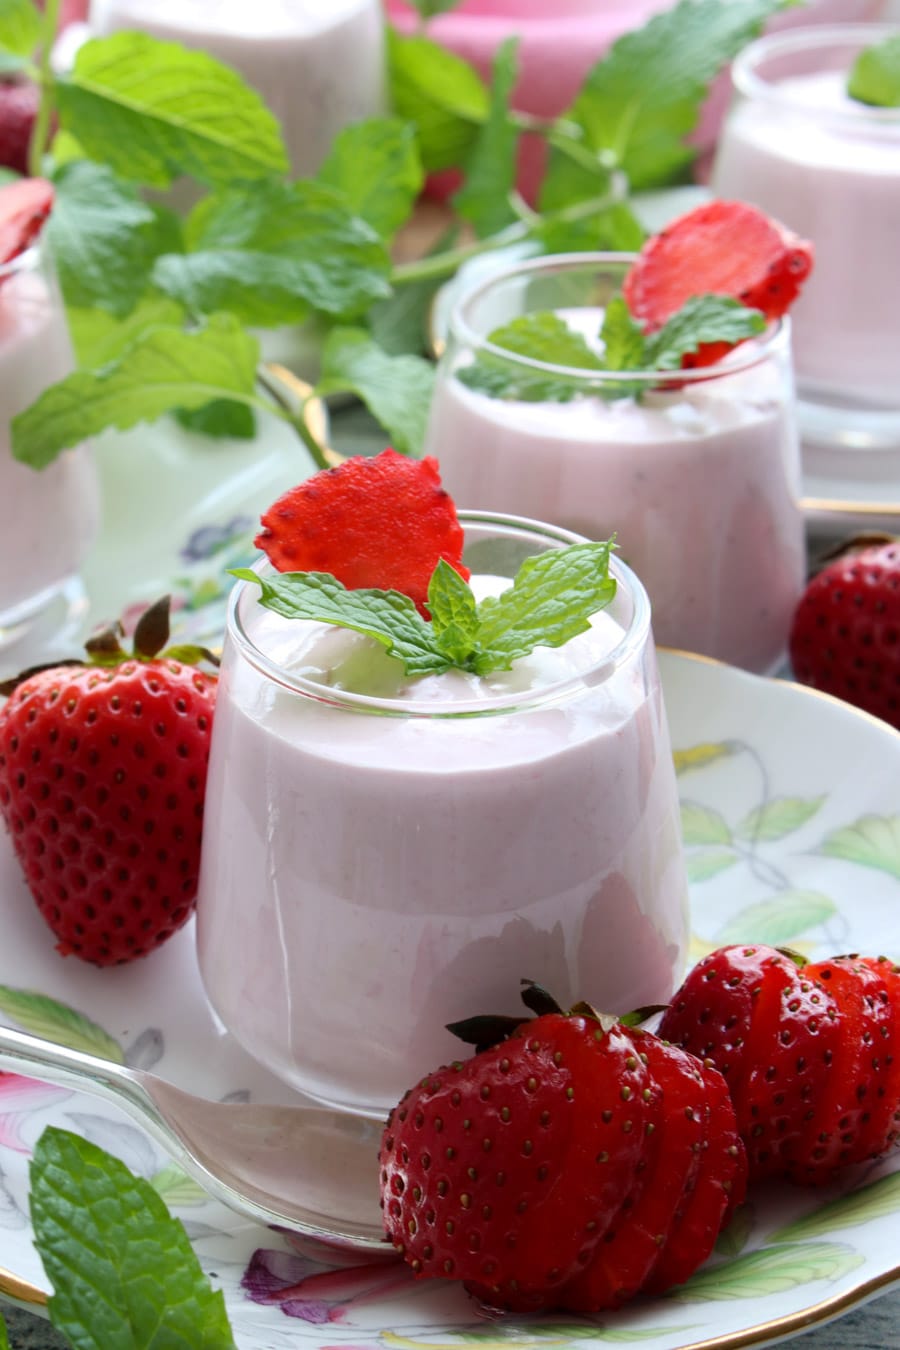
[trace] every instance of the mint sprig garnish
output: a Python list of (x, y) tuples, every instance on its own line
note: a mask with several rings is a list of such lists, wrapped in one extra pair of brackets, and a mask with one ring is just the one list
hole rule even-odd
[(260, 587), (260, 604), (283, 617), (332, 624), (371, 637), (402, 663), (408, 676), (439, 674), (454, 667), (481, 676), (510, 667), (539, 646), (560, 647), (590, 627), (590, 617), (610, 604), (616, 593), (616, 580), (609, 575), (609, 561), (614, 542), (610, 541), (577, 544), (537, 555), (523, 562), (511, 586), (497, 597), (487, 597), (478, 604), (468, 583), (448, 564), (441, 559), (431, 579), (427, 596), (431, 622), (422, 617), (411, 598), (399, 592), (364, 588), (349, 591), (333, 575), (320, 573), (286, 573), (264, 578), (249, 569), (234, 569), (231, 575)]
[(54, 1290), (48, 1305), (51, 1322), (81, 1350), (150, 1350), (164, 1345), (172, 1350), (236, 1350), (222, 1293), (211, 1289), (181, 1223), (173, 1218), (153, 1186), (131, 1173), (124, 1164), (80, 1136), (49, 1126), (39, 1138), (30, 1167), (31, 1185), (30, 1207), (36, 1245)]
[(900, 107), (900, 31), (863, 50), (857, 57), (851, 70), (847, 86), (849, 95), (858, 101), (874, 107)]
[[(639, 396), (660, 382), (652, 376), (679, 369), (683, 356), (695, 353), (705, 344), (720, 343), (735, 344), (765, 331), (765, 315), (727, 296), (706, 295), (689, 299), (657, 332), (646, 334), (630, 313), (622, 296), (615, 296), (606, 306), (596, 348), (559, 315), (546, 310), (521, 316), (489, 333), (488, 343), (527, 360), (586, 372), (582, 375), (569, 375), (566, 370), (544, 371), (508, 360), (495, 353), (480, 351), (473, 362), (456, 370), (456, 376), (466, 386), (495, 398), (520, 401), (565, 402), (586, 391), (609, 399)], [(604, 379), (604, 374), (620, 374), (632, 371), (646, 373), (643, 380)]]

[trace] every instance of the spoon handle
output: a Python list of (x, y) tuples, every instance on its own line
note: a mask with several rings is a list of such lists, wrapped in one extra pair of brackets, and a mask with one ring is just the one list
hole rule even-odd
[(125, 1066), (83, 1051), (75, 1050), (11, 1028), (0, 1026), (0, 1068), (62, 1087), (84, 1092), (113, 1101), (132, 1115), (158, 1115), (133, 1071)]

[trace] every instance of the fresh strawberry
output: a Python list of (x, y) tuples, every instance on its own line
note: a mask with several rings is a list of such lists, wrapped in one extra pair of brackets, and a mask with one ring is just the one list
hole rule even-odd
[(40, 91), (34, 82), (23, 80), (0, 82), (0, 165), (23, 175), (28, 174), (28, 154), (31, 137), (40, 102)]
[[(686, 213), (647, 241), (623, 283), (623, 294), (631, 314), (650, 332), (657, 330), (690, 298), (706, 294), (727, 295), (773, 319), (784, 315), (796, 298), (813, 262), (813, 246), (747, 203), (715, 200)], [(684, 366), (712, 365), (730, 350), (727, 344), (710, 342), (682, 361)]]
[(397, 590), (409, 596), (425, 614), (428, 584), (440, 558), (446, 560), (466, 580), (470, 573), (462, 563), (463, 532), (452, 500), (441, 484), (436, 460), (430, 457), (416, 461), (389, 449), (374, 457), (355, 457), (332, 469), (321, 471), (283, 495), (262, 517), (262, 530), (255, 541), (279, 571), (329, 572), (349, 589), (372, 588)]
[(840, 556), (831, 559), (810, 581), (794, 613), (789, 639), (789, 651), (794, 674), (800, 682), (836, 696), (900, 728), (900, 541), (882, 538), (871, 543), (853, 541)]
[(831, 1180), (837, 1169), (883, 1155), (897, 1141), (900, 1115), (900, 971), (886, 959), (843, 957), (807, 965), (798, 957), (762, 945), (720, 948), (698, 963), (674, 997), (660, 1024), (659, 1035), (712, 1062), (723, 1072), (746, 1148), (751, 1178), (782, 1175), (803, 1184), (821, 1184)]
[(0, 187), (0, 264), (8, 262), (23, 252), (38, 236), (51, 211), (54, 198), (53, 185), (41, 178), (26, 179)]
[(168, 655), (168, 604), (166, 600), (145, 613), (135, 632), (133, 657), (118, 646), (119, 629), (100, 634), (87, 645), (92, 661), (39, 669), (0, 689), (11, 696), (0, 709), (0, 809), (37, 906), (57, 938), (57, 950), (105, 967), (148, 954), (183, 925), (193, 910), (197, 885), (207, 762), (216, 691), (216, 678), (187, 663), (207, 653), (175, 647)]
[(744, 1164), (727, 1090), (718, 1073), (640, 1031), (578, 1007), (569, 1014), (548, 1010), (466, 1062), (440, 1068), (408, 1093), (390, 1115), (379, 1152), (386, 1232), (416, 1274), (464, 1280), (467, 1289), (488, 1306), (530, 1311), (553, 1307), (586, 1312), (617, 1306), (653, 1281), (683, 1280), (709, 1255), (730, 1204), (743, 1198)]

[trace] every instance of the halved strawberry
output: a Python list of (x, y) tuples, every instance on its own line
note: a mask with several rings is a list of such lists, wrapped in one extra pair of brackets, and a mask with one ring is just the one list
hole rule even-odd
[[(727, 295), (773, 319), (784, 315), (794, 301), (813, 264), (813, 246), (750, 204), (716, 199), (682, 216), (647, 241), (625, 279), (622, 291), (631, 314), (650, 332), (658, 330), (688, 299), (705, 294)], [(685, 359), (684, 366), (710, 365), (730, 350), (726, 343), (713, 343)]]
[(429, 580), (441, 558), (467, 580), (470, 572), (462, 563), (463, 533), (452, 499), (441, 484), (437, 461), (431, 457), (415, 461), (388, 448), (376, 457), (352, 457), (335, 468), (319, 472), (278, 499), (261, 518), (263, 528), (254, 541), (279, 571), (328, 572), (349, 589), (372, 588), (397, 590), (409, 596), (425, 613)]
[(0, 188), (0, 264), (8, 262), (23, 252), (35, 239), (40, 232), (52, 209), (54, 198), (54, 188), (50, 182), (39, 178), (27, 178)]

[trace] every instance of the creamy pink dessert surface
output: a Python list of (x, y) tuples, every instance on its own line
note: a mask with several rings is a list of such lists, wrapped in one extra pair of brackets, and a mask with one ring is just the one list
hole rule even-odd
[(160, 39), (199, 48), (238, 70), (261, 95), (281, 124), (295, 175), (313, 174), (323, 161), (338, 131), (352, 122), (386, 111), (386, 82), (383, 19), (379, 0), (93, 0), (90, 13), (92, 30), (101, 35), (124, 29), (138, 29)]
[[(640, 400), (581, 397), (568, 403), (528, 403), (495, 399), (464, 387), (445, 366), (439, 376), (426, 437), (426, 452), (439, 458), (445, 487), (464, 509), (503, 510), (542, 519), (600, 540), (615, 532), (621, 555), (637, 573), (649, 592), (657, 643), (710, 655), (753, 671), (769, 671), (783, 659), (790, 619), (805, 580), (805, 543), (799, 501), (799, 452), (790, 408), (786, 403), (783, 372), (766, 362), (731, 374), (723, 373), (671, 392), (649, 391)], [(591, 326), (599, 331), (599, 312)]]
[(847, 71), (828, 70), (786, 78), (770, 85), (771, 97), (737, 98), (724, 128), (713, 175), (713, 187), (720, 197), (738, 197), (762, 207), (815, 244), (815, 267), (792, 311), (794, 357), (800, 390), (828, 398), (845, 394), (880, 406), (900, 408), (900, 273), (897, 262), (900, 233), (900, 110), (870, 109), (846, 96)]
[(95, 467), (88, 446), (66, 451), (52, 464), (39, 472), (12, 459), (9, 420), (34, 402), (47, 386), (71, 373), (74, 363), (61, 303), (40, 273), (23, 263), (22, 267), (0, 283), (0, 536), (0, 626), (13, 627), (39, 610), (63, 584), (77, 572), (99, 528), (99, 490)]
[[(280, 687), (229, 645), (220, 687), (208, 793), (198, 913), (198, 950), (205, 989), (220, 1018), (249, 1051), (301, 1089), (349, 1109), (382, 1115), (416, 1076), (460, 1053), (444, 1024), (486, 1010), (518, 1014), (521, 978), (542, 981), (565, 1005), (585, 996), (616, 1011), (668, 998), (678, 980), (686, 950), (686, 889), (671, 752), (652, 647), (593, 686), (584, 677), (621, 640), (623, 630), (607, 613), (563, 650), (538, 649), (510, 672), (481, 679), (455, 672), (413, 681), (367, 637), (269, 615), (244, 594), (240, 609), (255, 646), (324, 694), (351, 686), (388, 701), (394, 716), (355, 711)], [(574, 689), (551, 699), (549, 689), (574, 677)], [(448, 717), (474, 700), (481, 714)]]

